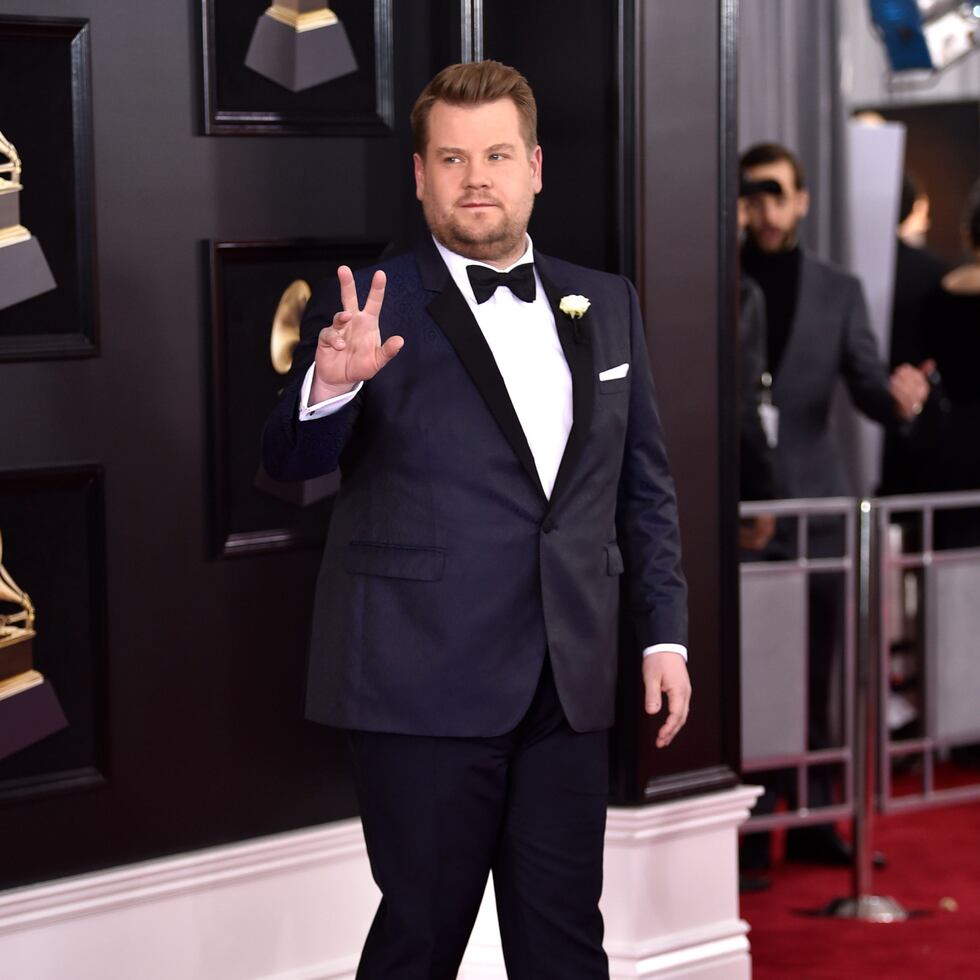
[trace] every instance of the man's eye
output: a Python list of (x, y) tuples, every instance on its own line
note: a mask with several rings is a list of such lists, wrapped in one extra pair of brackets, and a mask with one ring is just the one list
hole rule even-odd
[(449, 163), (456, 163), (460, 161), (459, 156), (451, 155), (444, 158), (444, 162)]
[(505, 155), (501, 153), (493, 153), (489, 155), (489, 159), (494, 161), (501, 160), (505, 159)]

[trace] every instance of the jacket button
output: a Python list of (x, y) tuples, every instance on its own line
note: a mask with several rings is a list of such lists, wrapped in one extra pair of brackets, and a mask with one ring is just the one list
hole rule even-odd
[(547, 521), (543, 526), (543, 530), (545, 534), (550, 534), (558, 530), (557, 524), (552, 521)]

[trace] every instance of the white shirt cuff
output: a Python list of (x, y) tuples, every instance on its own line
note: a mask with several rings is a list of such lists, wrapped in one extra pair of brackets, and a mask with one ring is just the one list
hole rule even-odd
[(660, 643), (649, 646), (643, 650), (643, 657), (656, 652), (671, 652), (676, 653), (682, 657), (687, 663), (688, 657), (688, 653), (687, 648), (683, 645), (671, 643)]
[(314, 375), (315, 365), (311, 365), (304, 379), (300, 394), (299, 421), (310, 421), (334, 414), (351, 401), (358, 394), (364, 382), (358, 382), (350, 392), (322, 401), (312, 406), (308, 404)]

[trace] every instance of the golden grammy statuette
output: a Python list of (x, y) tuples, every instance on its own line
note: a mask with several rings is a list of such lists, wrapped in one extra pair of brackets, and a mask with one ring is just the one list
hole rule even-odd
[(292, 365), (293, 353), (300, 340), (300, 326), (305, 309), (311, 295), (311, 288), (305, 280), (296, 280), (283, 292), (275, 314), (270, 339), (270, 355), (273, 368), (280, 375), (287, 375)]
[(29, 595), (19, 587), (3, 564), (3, 542), (0, 534), (0, 759), (63, 728), (67, 723), (51, 685), (33, 665), (33, 641), (35, 637), (35, 610)]
[[(292, 366), (293, 354), (300, 339), (300, 325), (312, 290), (306, 281), (299, 279), (290, 284), (281, 296), (274, 317), (270, 335), (270, 357), (272, 366), (278, 375), (287, 375)], [(335, 472), (311, 480), (287, 483), (275, 480), (269, 476), (261, 465), (253, 483), (257, 489), (297, 506), (308, 506), (334, 494), (339, 488), (339, 473)]]
[(27, 593), (20, 589), (2, 563), (3, 543), (0, 535), (0, 686), (11, 678), (26, 672), (33, 672), (32, 643), (34, 637), (35, 609)]
[(23, 189), (21, 160), (13, 144), (0, 131), (0, 310), (53, 289), (56, 285), (39, 243), (20, 222), (20, 195)]
[(277, 0), (259, 17), (245, 60), (246, 66), (274, 82), (294, 92), (300, 91), (357, 71), (358, 66), (344, 27), (325, 0)]

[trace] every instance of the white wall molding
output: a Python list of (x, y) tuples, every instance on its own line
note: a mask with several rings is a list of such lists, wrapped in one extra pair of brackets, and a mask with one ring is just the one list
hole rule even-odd
[(360, 822), (351, 820), (147, 862), (0, 893), (0, 961), (3, 975), (25, 980), (249, 980), (353, 980), (360, 949), (379, 897), (370, 875)]
[[(352, 980), (360, 948), (379, 896), (370, 874), (359, 820), (351, 820), (0, 893), (0, 958), (5, 974), (24, 980), (244, 980)], [(759, 791), (745, 788), (649, 807), (609, 810), (603, 904), (611, 977), (734, 979), (749, 977), (747, 927), (737, 914), (737, 830)], [(461, 980), (505, 980), (491, 887), (481, 910), (460, 975)]]
[(737, 829), (748, 816), (752, 806), (761, 791), (754, 787), (744, 786), (732, 791), (686, 798), (679, 801), (634, 808), (610, 808), (607, 815), (606, 841), (621, 846), (640, 847), (653, 840), (664, 840), (712, 830)]
[(50, 883), (0, 893), (0, 936), (15, 930), (59, 923), (79, 916), (103, 914), (137, 905), (285, 873), (293, 869), (335, 864), (366, 857), (360, 820), (348, 820), (321, 827), (254, 839), (250, 841), (127, 866), (120, 869), (63, 879)]

